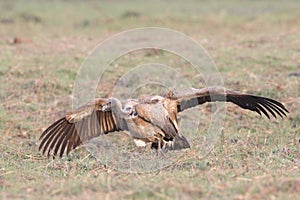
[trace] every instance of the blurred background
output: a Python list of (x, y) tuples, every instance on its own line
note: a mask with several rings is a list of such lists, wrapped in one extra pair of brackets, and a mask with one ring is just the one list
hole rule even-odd
[[(27, 0), (6, 1), (2, 0), (0, 4), (0, 172), (0, 195), (1, 199), (22, 198), (32, 198), (91, 199), (95, 197), (104, 198), (162, 199), (175, 198), (226, 198), (230, 199), (269, 198), (299, 198), (300, 189), (299, 158), (300, 135), (299, 131), (300, 113), (300, 1), (240, 1), (230, 0), (225, 2), (188, 0), (176, 2), (168, 0), (162, 1), (155, 0), (147, 2), (114, 0), (110, 1), (49, 1)], [(42, 157), (37, 149), (37, 141), (40, 134), (50, 123), (72, 109), (72, 93), (77, 72), (80, 66), (90, 51), (103, 40), (119, 32), (149, 26), (168, 28), (182, 32), (194, 39), (205, 48), (218, 67), (227, 88), (270, 97), (283, 102), (290, 112), (287, 118), (271, 121), (230, 105), (224, 126), (224, 135), (209, 156), (201, 161), (197, 157), (197, 149), (192, 149), (186, 152), (184, 158), (155, 174), (145, 174), (141, 175), (121, 173), (102, 165), (85, 151), (79, 151), (61, 160), (48, 160)], [(189, 64), (174, 55), (158, 51), (133, 52), (118, 59), (111, 65), (111, 69), (106, 77), (107, 88), (99, 88), (98, 97), (107, 96), (116, 79), (113, 75), (116, 68), (137, 65), (145, 61), (162, 63), (184, 67)], [(200, 120), (199, 134), (206, 131), (210, 119), (206, 115), (209, 111), (209, 105), (199, 108)], [(186, 71), (187, 75), (194, 72)]]

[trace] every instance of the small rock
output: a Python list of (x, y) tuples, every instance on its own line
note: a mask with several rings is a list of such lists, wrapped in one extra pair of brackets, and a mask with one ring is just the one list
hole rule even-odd
[(15, 37), (13, 40), (13, 44), (29, 43), (33, 42), (32, 41), (31, 39), (25, 38)]

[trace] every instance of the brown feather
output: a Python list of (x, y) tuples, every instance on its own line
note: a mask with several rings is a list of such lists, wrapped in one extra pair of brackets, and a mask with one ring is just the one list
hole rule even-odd
[(58, 153), (61, 158), (66, 150), (67, 155), (73, 149), (82, 144), (82, 143), (100, 135), (100, 134), (118, 131), (119, 129), (111, 111), (102, 112), (101, 109), (105, 102), (103, 99), (96, 99), (95, 101), (88, 104), (71, 113), (67, 114), (65, 117), (58, 120), (48, 127), (42, 134), (40, 138), (41, 142), (39, 146), (39, 150), (48, 157), (52, 155), (55, 157)]
[[(170, 118), (169, 113), (163, 105), (161, 101), (153, 104), (153, 100), (151, 103), (145, 103), (136, 105), (135, 107), (138, 117), (154, 126), (158, 127), (161, 131), (159, 131), (157, 137), (161, 138), (161, 139), (165, 138), (167, 140), (171, 140), (178, 134), (178, 130), (176, 129), (176, 125), (174, 125), (172, 120)], [(163, 136), (158, 136), (158, 135), (162, 135)]]
[(222, 101), (232, 102), (233, 103), (244, 109), (247, 109), (256, 112), (261, 115), (261, 112), (270, 119), (268, 112), (272, 114), (272, 116), (276, 118), (276, 114), (281, 117), (285, 116), (288, 111), (284, 106), (284, 105), (279, 102), (269, 98), (252, 95), (247, 94), (235, 91), (227, 90), (222, 88), (216, 87), (210, 87), (212, 88), (194, 89), (189, 90), (181, 93), (168, 92), (165, 96), (172, 100), (177, 100), (178, 102), (177, 108), (179, 113), (185, 110), (207, 102)]

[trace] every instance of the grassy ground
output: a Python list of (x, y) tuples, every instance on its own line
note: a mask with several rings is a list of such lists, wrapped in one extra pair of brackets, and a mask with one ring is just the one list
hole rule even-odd
[[(119, 198), (140, 199), (202, 198), (243, 199), (275, 199), (300, 198), (300, 132), (299, 128), (300, 120), (300, 3), (296, 1), (287, 1), (283, 3), (279, 1), (232, 1), (220, 4), (210, 1), (201, 2), (196, 1), (177, 3), (170, 1), (154, 1), (146, 5), (138, 2), (113, 1), (107, 2), (60, 1), (42, 2), (33, 0), (25, 1), (0, 1), (0, 170), (0, 199), (20, 198), (69, 199)], [(250, 112), (242, 111), (234, 106), (229, 106), (224, 126), (224, 133), (210, 154), (202, 160), (197, 157), (197, 148), (193, 147), (184, 153), (184, 157), (168, 167), (152, 173), (142, 174), (134, 174), (121, 172), (102, 165), (86, 151), (80, 150), (61, 160), (49, 160), (41, 156), (37, 149), (37, 140), (42, 131), (52, 122), (71, 108), (71, 98), (73, 86), (77, 71), (90, 50), (106, 38), (121, 31), (146, 26), (168, 27), (183, 32), (193, 38), (206, 48), (219, 68), (227, 88), (268, 96), (282, 101), (290, 111), (288, 118), (269, 121)], [(136, 58), (143, 54), (124, 56), (116, 61), (115, 65), (136, 65)], [(207, 129), (205, 124), (210, 122), (210, 118), (202, 114), (198, 135), (204, 134)], [(178, 63), (174, 56), (167, 56), (164, 61), (168, 64)], [(203, 106), (199, 111), (206, 112), (210, 106)], [(163, 56), (154, 55), (153, 60)], [(108, 75), (107, 80), (114, 81)], [(197, 141), (191, 143), (196, 145)]]

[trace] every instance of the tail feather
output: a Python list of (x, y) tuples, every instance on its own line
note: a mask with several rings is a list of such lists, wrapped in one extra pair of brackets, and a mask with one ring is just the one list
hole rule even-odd
[[(165, 149), (168, 150), (179, 150), (183, 149), (190, 148), (190, 145), (187, 139), (182, 135), (176, 135), (173, 140), (165, 141), (164, 140), (165, 144)], [(158, 144), (159, 143), (156, 142), (152, 143), (151, 148), (158, 149)]]

